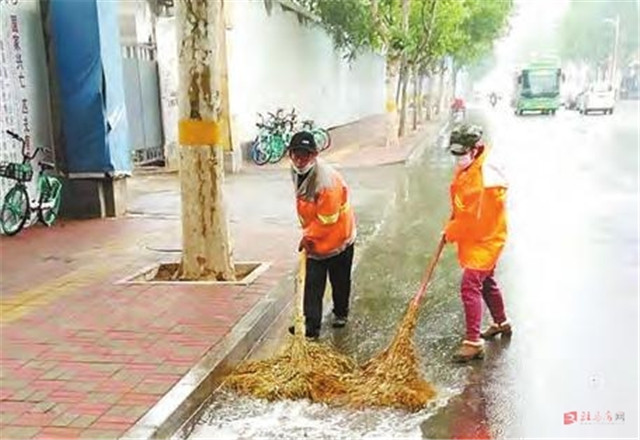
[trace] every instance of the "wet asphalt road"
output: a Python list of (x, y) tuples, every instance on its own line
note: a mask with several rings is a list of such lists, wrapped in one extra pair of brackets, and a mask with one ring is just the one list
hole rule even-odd
[[(509, 178), (509, 240), (496, 272), (506, 297), (507, 312), (515, 327), (513, 338), (488, 342), (486, 360), (460, 367), (448, 361), (463, 336), (462, 309), (458, 294), (460, 272), (452, 249), (446, 249), (424, 302), (416, 336), (425, 376), (440, 390), (437, 401), (417, 414), (376, 410), (354, 412), (301, 402), (266, 403), (220, 391), (193, 430), (190, 438), (441, 438), (567, 438), (638, 437), (638, 102), (622, 101), (613, 116), (588, 115), (565, 111), (554, 116), (515, 117), (507, 108), (473, 110), (468, 117), (485, 125), (495, 155), (505, 163)], [(382, 173), (370, 170), (371, 175), (345, 173), (348, 180), (358, 180), (354, 192), (372, 182), (388, 181), (360, 205), (360, 220), (369, 240), (355, 271), (351, 322), (345, 330), (324, 329), (321, 337), (362, 361), (385, 347), (395, 330), (448, 216), (447, 194), (452, 162), (440, 145), (430, 145), (418, 162), (405, 167), (389, 167)], [(268, 356), (283, 343), (288, 316), (284, 316), (254, 356)]]

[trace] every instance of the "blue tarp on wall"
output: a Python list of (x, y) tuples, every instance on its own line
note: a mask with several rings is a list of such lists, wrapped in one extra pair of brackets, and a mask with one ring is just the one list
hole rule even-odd
[(62, 115), (62, 125), (65, 142), (66, 158), (69, 173), (126, 173), (132, 170), (128, 142), (128, 133), (122, 76), (122, 66), (117, 19), (118, 2), (89, 0), (52, 0), (50, 4), (53, 40), (60, 88)]

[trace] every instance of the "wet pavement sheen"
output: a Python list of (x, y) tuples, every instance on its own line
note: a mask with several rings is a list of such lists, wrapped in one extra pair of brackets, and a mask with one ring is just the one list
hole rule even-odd
[[(440, 394), (434, 403), (416, 414), (382, 410), (350, 411), (302, 402), (266, 403), (220, 391), (193, 430), (189, 438), (422, 438), (602, 437), (637, 437), (638, 353), (638, 104), (622, 101), (613, 116), (584, 116), (566, 110), (554, 116), (516, 117), (506, 109), (488, 110), (476, 109), (468, 117), (484, 125), (495, 156), (506, 164), (509, 180), (509, 239), (496, 271), (515, 330), (512, 338), (487, 343), (485, 360), (464, 366), (453, 365), (449, 358), (463, 336), (462, 308), (458, 290), (460, 271), (452, 247), (446, 248), (424, 302), (415, 338), (426, 379), (434, 383)], [(383, 349), (392, 337), (436, 245), (448, 213), (448, 188), (453, 163), (441, 144), (429, 147), (418, 161), (405, 167), (387, 167), (386, 171), (369, 170), (359, 181), (387, 179), (393, 194), (380, 190), (359, 214), (366, 235), (372, 236), (355, 271), (351, 321), (345, 330), (323, 329), (322, 338), (335, 344), (341, 350), (363, 361)], [(285, 342), (279, 336), (258, 349), (255, 356), (266, 356)]]

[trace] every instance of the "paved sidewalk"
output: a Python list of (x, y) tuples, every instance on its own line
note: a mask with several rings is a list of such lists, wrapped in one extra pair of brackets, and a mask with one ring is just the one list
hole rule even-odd
[[(411, 152), (423, 130), (429, 123), (425, 123), (413, 132), (408, 127), (407, 134), (399, 140), (397, 136), (397, 116), (393, 114), (381, 114), (368, 117), (356, 122), (333, 128), (329, 130), (332, 141), (330, 148), (320, 154), (328, 162), (341, 168), (373, 167), (403, 162)], [(245, 162), (244, 166), (250, 170), (287, 168), (289, 164), (285, 157), (278, 163), (258, 166), (251, 162)], [(410, 120), (406, 126), (411, 126)]]
[[(153, 263), (178, 259), (179, 253), (160, 253), (157, 249), (180, 249), (180, 226), (178, 215), (165, 215), (162, 210), (145, 215), (131, 215), (125, 218), (59, 222), (49, 229), (34, 225), (16, 237), (0, 238), (1, 272), (0, 330), (1, 334), (0, 438), (116, 438), (126, 434), (146, 435), (150, 433), (134, 428), (162, 411), (158, 402), (172, 400), (179, 384), (188, 383), (194, 366), (206, 358), (217, 359), (232, 348), (240, 333), (247, 333), (254, 325), (248, 317), (266, 303), (275, 306), (265, 299), (290, 275), (296, 264), (295, 246), (299, 238), (290, 195), (277, 193), (279, 187), (273, 187), (274, 210), (280, 212), (272, 219), (254, 218), (246, 214), (255, 203), (256, 185), (255, 174), (248, 173), (231, 180), (230, 186), (248, 185), (252, 190), (234, 191), (230, 217), (236, 261), (270, 261), (270, 269), (249, 286), (175, 285), (142, 285), (116, 284), (122, 279)], [(370, 166), (405, 159), (424, 131), (403, 140), (402, 154), (371, 144), (357, 143), (360, 154), (344, 154), (335, 162), (344, 167)], [(175, 193), (168, 191), (147, 199), (154, 208), (168, 200), (175, 206)], [(343, 136), (357, 138), (357, 130), (344, 129)], [(243, 356), (242, 350), (236, 350), (235, 356)], [(427, 125), (433, 133), (435, 122)]]

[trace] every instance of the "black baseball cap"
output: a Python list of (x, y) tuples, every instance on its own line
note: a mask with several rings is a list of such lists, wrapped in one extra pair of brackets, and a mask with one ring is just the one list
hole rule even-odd
[(290, 141), (288, 148), (290, 150), (304, 150), (313, 153), (317, 152), (317, 146), (313, 134), (307, 131), (301, 131), (294, 134)]
[(450, 135), (450, 144), (448, 149), (451, 154), (458, 156), (464, 155), (476, 147), (482, 138), (483, 132), (482, 128), (476, 125), (462, 124), (462, 125), (454, 127)]

